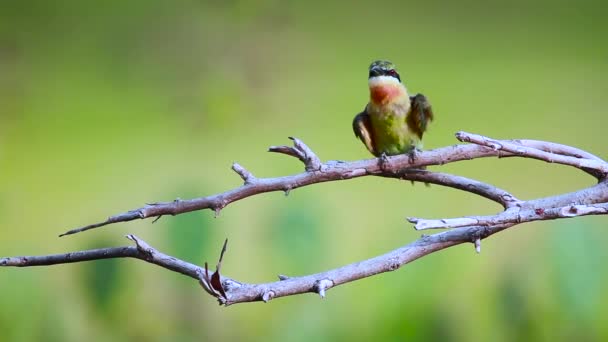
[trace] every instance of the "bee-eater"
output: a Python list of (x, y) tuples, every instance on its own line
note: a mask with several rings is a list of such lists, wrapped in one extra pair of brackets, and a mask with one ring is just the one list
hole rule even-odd
[(433, 120), (433, 113), (430, 104), (424, 95), (420, 94), (409, 96), (405, 86), (401, 81), (400, 76), (391, 62), (383, 60), (377, 60), (370, 64), (368, 81), (370, 92), (370, 101), (362, 112), (355, 116), (353, 123), (353, 129), (355, 134), (373, 155), (384, 159), (388, 155), (394, 155), (408, 153), (413, 157), (416, 150), (422, 147), (421, 139), (429, 121)]

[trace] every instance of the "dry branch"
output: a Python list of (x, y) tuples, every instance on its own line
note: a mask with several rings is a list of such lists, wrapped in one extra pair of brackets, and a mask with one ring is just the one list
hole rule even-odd
[[(167, 215), (175, 215), (196, 210), (211, 209), (217, 213), (230, 203), (258, 194), (274, 191), (289, 191), (303, 186), (370, 175), (430, 183), (454, 188), (476, 194), (500, 204), (505, 210), (495, 215), (440, 219), (407, 218), (418, 229), (453, 228), (447, 231), (427, 236), (380, 256), (317, 274), (299, 277), (279, 276), (279, 281), (262, 284), (248, 284), (220, 275), (220, 269), (226, 246), (225, 242), (215, 272), (210, 272), (207, 265), (201, 267), (161, 253), (133, 235), (127, 235), (136, 245), (52, 255), (0, 258), (0, 266), (39, 266), (111, 258), (137, 258), (186, 275), (198, 280), (202, 287), (224, 305), (254, 301), (268, 301), (274, 298), (309, 292), (317, 293), (323, 298), (328, 289), (345, 283), (396, 269), (407, 263), (439, 250), (466, 242), (473, 243), (477, 252), (481, 251), (481, 240), (517, 224), (534, 221), (608, 214), (608, 163), (589, 153), (570, 146), (534, 140), (498, 140), (459, 131), (456, 136), (461, 141), (473, 144), (456, 145), (418, 153), (414, 159), (407, 155), (393, 156), (383, 161), (372, 159), (349, 162), (331, 161), (323, 164), (313, 151), (300, 140), (293, 138), (294, 146), (271, 147), (269, 151), (285, 154), (297, 158), (305, 164), (305, 173), (275, 178), (258, 178), (236, 162), (231, 168), (245, 181), (243, 186), (219, 194), (187, 200), (148, 204), (143, 207), (113, 216), (102, 222), (71, 230), (61, 235), (67, 235), (115, 223)], [(492, 156), (505, 157), (518, 156), (567, 165), (580, 169), (596, 178), (598, 183), (590, 187), (569, 193), (524, 201), (504, 190), (488, 184), (460, 176), (423, 170), (424, 167)]]
[[(526, 141), (508, 140), (496, 140), (459, 131), (456, 135), (460, 141), (470, 141), (477, 144), (456, 145), (418, 153), (414, 161), (407, 155), (388, 157), (388, 164), (381, 164), (377, 158), (350, 162), (331, 161), (321, 165), (318, 157), (302, 142), (294, 137), (294, 147), (281, 146), (271, 147), (268, 151), (281, 153), (301, 159), (308, 171), (295, 175), (273, 178), (256, 178), (242, 166), (234, 164), (233, 169), (246, 183), (242, 186), (219, 194), (187, 200), (176, 199), (175, 201), (152, 203), (130, 211), (112, 216), (101, 222), (70, 230), (59, 236), (64, 236), (116, 223), (148, 218), (179, 214), (204, 209), (212, 209), (217, 213), (231, 203), (258, 194), (276, 191), (288, 192), (299, 187), (330, 181), (336, 181), (371, 175), (418, 181), (450, 186), (467, 191), (464, 187), (470, 186), (469, 180), (450, 175), (443, 174), (444, 181), (438, 180), (439, 176), (428, 173), (408, 172), (412, 169), (433, 165), (441, 165), (458, 161), (495, 156), (502, 157), (514, 156), (534, 158), (549, 162), (574, 166), (586, 170), (599, 180), (606, 179), (606, 163), (597, 157), (572, 147), (567, 147), (568, 155), (563, 155), (548, 151), (563, 151), (567, 146), (548, 142), (530, 141), (535, 147), (527, 146)], [(516, 200), (507, 196), (499, 202), (504, 206)], [(503, 197), (496, 192), (480, 190), (488, 194), (483, 196)], [(478, 185), (473, 188), (493, 187), (473, 180)], [(505, 147), (519, 146), (519, 149), (509, 149)], [(585, 157), (570, 157), (574, 154)]]

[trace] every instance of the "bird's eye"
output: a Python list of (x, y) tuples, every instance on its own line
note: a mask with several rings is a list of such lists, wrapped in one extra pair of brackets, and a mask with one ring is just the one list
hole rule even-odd
[(388, 71), (388, 75), (397, 79), (400, 81), (400, 77), (398, 73), (393, 69)]

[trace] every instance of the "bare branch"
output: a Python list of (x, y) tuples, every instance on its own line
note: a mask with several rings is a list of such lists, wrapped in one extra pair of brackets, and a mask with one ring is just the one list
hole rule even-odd
[(434, 172), (418, 169), (405, 169), (396, 175), (390, 175), (384, 174), (380, 176), (393, 178), (398, 175), (401, 179), (428, 183), (440, 185), (466, 191), (483, 197), (498, 203), (502, 205), (504, 209), (517, 205), (522, 202), (507, 191), (485, 183), (465, 177), (444, 173)]
[(570, 205), (562, 207), (550, 208), (545, 209), (541, 208), (532, 209), (512, 208), (496, 215), (467, 217), (446, 219), (437, 219), (433, 220), (414, 218), (408, 218), (408, 221), (415, 224), (415, 230), (435, 229), (456, 228), (476, 226), (490, 226), (506, 224), (516, 224), (541, 220), (549, 220), (561, 218), (568, 218), (589, 215), (599, 215), (608, 214), (608, 203), (599, 203), (591, 205)]
[[(595, 156), (591, 159), (569, 157), (539, 150), (521, 145), (520, 149), (510, 148), (493, 149), (486, 146), (507, 146), (512, 147), (513, 141), (496, 140), (460, 131), (456, 136), (462, 140), (469, 139), (480, 142), (480, 145), (456, 145), (418, 153), (414, 161), (407, 155), (390, 156), (388, 165), (381, 164), (378, 158), (350, 162), (332, 161), (322, 164), (314, 153), (299, 139), (292, 138), (295, 147), (280, 146), (270, 147), (269, 151), (286, 154), (300, 159), (309, 171), (295, 175), (273, 178), (256, 178), (254, 182), (250, 173), (237, 164), (235, 170), (245, 181), (245, 185), (219, 194), (187, 200), (177, 200), (170, 202), (154, 203), (110, 217), (105, 221), (70, 230), (60, 236), (68, 235), (115, 223), (168, 215), (175, 215), (203, 209), (213, 209), (218, 215), (220, 210), (235, 201), (263, 193), (277, 191), (287, 192), (300, 187), (323, 182), (336, 181), (371, 175), (416, 180), (427, 177), (431, 183), (450, 186), (474, 193), (496, 201), (505, 207), (518, 203), (516, 199), (504, 191), (505, 199), (499, 199), (485, 188), (491, 186), (478, 183), (472, 184), (470, 190), (466, 190), (456, 185), (457, 181), (449, 177), (412, 175), (403, 170), (410, 168), (420, 168), (431, 165), (441, 165), (453, 162), (493, 156), (505, 157), (510, 156), (527, 157), (574, 166), (583, 169), (608, 170), (608, 166), (602, 166), (605, 162)], [(565, 147), (555, 143), (554, 149), (560, 151), (568, 151), (573, 154), (579, 150)], [(601, 174), (589, 172), (600, 180), (606, 177), (605, 171), (597, 171)], [(539, 146), (542, 142), (526, 141), (531, 145)], [(585, 152), (580, 152), (581, 156), (593, 156)], [(551, 143), (544, 143), (545, 148), (551, 148)]]
[[(545, 150), (541, 150), (536, 148), (527, 147), (517, 141), (496, 140), (479, 135), (462, 132), (458, 132), (456, 136), (458, 140), (465, 142), (471, 142), (482, 146), (486, 146), (496, 150), (502, 150), (517, 155), (546, 161), (552, 163), (556, 163), (573, 166), (582, 169), (591, 169), (596, 170), (605, 175), (608, 174), (608, 164), (596, 157), (592, 159), (574, 157), (544, 151), (547, 150), (552, 150), (551, 143), (545, 143)], [(555, 149), (559, 150), (557, 143)]]
[[(475, 227), (452, 230), (424, 237), (403, 247), (394, 250), (383, 255), (328, 271), (300, 277), (289, 277), (275, 282), (259, 284), (249, 284), (240, 282), (224, 276), (220, 276), (218, 271), (210, 276), (207, 268), (203, 268), (182, 260), (164, 254), (153, 248), (142, 240), (132, 235), (126, 236), (136, 243), (135, 247), (129, 246), (91, 250), (55, 255), (0, 258), (0, 266), (17, 266), (21, 267), (58, 264), (94, 260), (108, 258), (136, 258), (188, 276), (199, 281), (205, 290), (214, 297), (223, 305), (228, 305), (245, 302), (262, 301), (267, 302), (275, 298), (306, 293), (317, 293), (324, 299), (327, 290), (339, 285), (382, 273), (396, 270), (405, 264), (442, 249), (459, 244), (485, 238), (502, 230), (508, 226), (496, 227)], [(212, 288), (210, 280), (216, 273), (221, 280), (221, 288), (225, 294), (221, 295), (216, 285)], [(206, 273), (207, 280), (201, 281)]]
[[(407, 218), (418, 229), (453, 228), (447, 231), (423, 237), (407, 245), (382, 255), (321, 273), (297, 277), (279, 276), (279, 281), (262, 284), (248, 284), (220, 275), (221, 264), (226, 251), (227, 240), (222, 248), (215, 272), (210, 272), (207, 263), (201, 267), (161, 253), (133, 235), (126, 236), (136, 245), (52, 255), (0, 258), (0, 266), (15, 266), (20, 267), (49, 265), (112, 258), (136, 258), (188, 276), (198, 281), (204, 290), (224, 305), (255, 301), (267, 302), (275, 298), (304, 293), (317, 293), (324, 299), (328, 290), (342, 284), (396, 269), (416, 259), (448, 247), (463, 243), (472, 243), (479, 254), (482, 240), (496, 233), (521, 223), (543, 220), (570, 218), (579, 216), (608, 214), (608, 164), (592, 154), (569, 146), (533, 140), (497, 140), (460, 131), (456, 137), (462, 141), (474, 142), (474, 145), (457, 145), (418, 153), (414, 159), (407, 155), (387, 157), (384, 161), (372, 159), (349, 162), (331, 161), (323, 164), (310, 148), (298, 139), (292, 138), (294, 146), (271, 147), (270, 151), (290, 155), (304, 162), (306, 172), (278, 178), (257, 178), (236, 162), (231, 168), (246, 182), (243, 186), (219, 194), (188, 200), (177, 199), (173, 202), (155, 203), (111, 217), (103, 222), (72, 230), (62, 235), (70, 234), (114, 223), (167, 215), (175, 215), (195, 210), (212, 209), (217, 213), (232, 202), (265, 192), (286, 191), (311, 184), (348, 179), (370, 175), (430, 183), (450, 187), (479, 195), (500, 204), (505, 210), (494, 215), (438, 219)], [(599, 181), (596, 185), (573, 192), (524, 201), (504, 190), (476, 180), (450, 174), (427, 171), (422, 167), (491, 156), (505, 157), (514, 156), (531, 158), (575, 167), (596, 177)]]
[(522, 139), (513, 141), (524, 146), (530, 147), (551, 153), (556, 154), (578, 158), (582, 158), (594, 160), (601, 162), (605, 162), (602, 159), (586, 151), (584, 151), (574, 147), (556, 143), (534, 140)]
[(69, 253), (37, 256), (31, 256), (9, 257), (0, 258), (0, 266), (28, 267), (33, 266), (43, 266), (97, 260), (113, 258), (134, 258), (142, 260), (191, 277), (197, 279), (197, 272), (200, 268), (197, 266), (179, 259), (160, 253), (142, 240), (133, 235), (127, 235), (126, 237), (134, 242), (137, 246), (127, 246), (87, 250)]

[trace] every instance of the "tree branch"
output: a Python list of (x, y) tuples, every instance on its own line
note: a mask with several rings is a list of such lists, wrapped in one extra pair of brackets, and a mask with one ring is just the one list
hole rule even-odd
[(436, 229), (457, 228), (479, 226), (490, 226), (506, 224), (516, 224), (524, 222), (529, 222), (541, 220), (551, 220), (561, 218), (569, 218), (578, 216), (593, 215), (602, 215), (608, 213), (608, 203), (598, 203), (591, 205), (569, 205), (564, 207), (528, 209), (519, 208), (507, 210), (497, 215), (464, 217), (460, 218), (442, 219), (431, 220), (415, 218), (408, 218), (408, 221), (415, 224), (415, 230)]
[[(373, 258), (324, 272), (300, 277), (279, 276), (279, 281), (261, 284), (247, 284), (221, 275), (220, 270), (227, 242), (223, 246), (215, 272), (209, 272), (208, 265), (201, 267), (161, 253), (133, 235), (126, 235), (136, 245), (83, 251), (54, 255), (0, 258), (0, 266), (40, 266), (112, 258), (136, 258), (197, 279), (206, 292), (215, 297), (223, 305), (254, 301), (268, 301), (274, 298), (310, 292), (314, 292), (325, 298), (327, 290), (336, 286), (380, 273), (396, 270), (403, 265), (424, 256), (448, 247), (467, 242), (473, 243), (477, 252), (481, 252), (481, 240), (517, 224), (534, 221), (608, 214), (608, 163), (587, 152), (565, 145), (533, 140), (498, 140), (459, 131), (457, 139), (474, 144), (457, 145), (418, 153), (414, 159), (407, 155), (388, 157), (387, 161), (372, 159), (351, 162), (331, 161), (323, 164), (313, 151), (300, 140), (293, 138), (294, 146), (271, 147), (269, 151), (296, 157), (304, 163), (306, 172), (278, 178), (258, 178), (235, 162), (231, 168), (245, 181), (243, 186), (219, 194), (187, 200), (149, 204), (143, 207), (113, 216), (102, 222), (71, 230), (61, 235), (72, 234), (114, 223), (167, 215), (175, 215), (200, 209), (213, 209), (217, 213), (230, 203), (258, 194), (274, 191), (288, 191), (303, 186), (330, 181), (335, 181), (370, 175), (430, 183), (454, 188), (479, 195), (500, 204), (505, 210), (495, 215), (440, 219), (407, 218), (418, 229), (453, 228), (447, 231), (423, 237), (403, 247)], [(428, 171), (420, 168), (489, 156), (508, 157), (513, 156), (531, 158), (575, 167), (595, 177), (599, 181), (596, 185), (569, 193), (524, 201), (504, 190), (482, 182), (455, 175)]]
[(468, 178), (451, 174), (436, 172), (430, 172), (426, 170), (418, 169), (404, 169), (394, 174), (382, 174), (378, 176), (393, 178), (397, 177), (402, 179), (440, 185), (457, 189), (476, 194), (502, 205), (504, 209), (517, 205), (521, 203), (521, 201), (508, 192), (504, 190), (491, 185)]
[[(190, 263), (162, 253), (151, 247), (142, 240), (132, 235), (126, 235), (129, 239), (135, 242), (136, 246), (128, 246), (80, 251), (71, 253), (42, 256), (29, 256), (0, 258), (0, 266), (14, 266), (18, 267), (43, 266), (111, 258), (136, 258), (188, 276), (199, 281), (205, 290), (216, 298), (221, 305), (228, 305), (245, 302), (260, 301), (267, 302), (274, 298), (306, 293), (317, 293), (323, 297), (328, 289), (346, 283), (381, 273), (396, 270), (403, 265), (426, 255), (445, 248), (465, 242), (471, 242), (480, 237), (485, 237), (501, 230), (498, 226), (492, 229), (457, 229), (424, 237), (410, 244), (377, 257), (348, 265), (330, 271), (299, 277), (279, 276), (280, 281), (260, 284), (247, 284), (221, 275), (216, 271), (210, 276), (204, 277), (208, 270)], [(210, 284), (210, 278), (217, 273), (224, 296)]]
[[(591, 174), (599, 180), (606, 179), (608, 167), (604, 161), (584, 151), (558, 144), (537, 141), (497, 140), (459, 131), (455, 136), (462, 141), (470, 141), (479, 145), (456, 145), (418, 153), (413, 161), (408, 155), (388, 156), (388, 165), (381, 164), (377, 158), (350, 162), (332, 161), (321, 164), (317, 156), (299, 139), (291, 138), (294, 142), (294, 147), (281, 146), (277, 147), (270, 147), (269, 151), (284, 154), (298, 158), (305, 164), (306, 172), (294, 175), (274, 178), (255, 178), (239, 164), (233, 164), (233, 170), (246, 182), (243, 186), (215, 195), (186, 200), (177, 199), (171, 202), (161, 202), (148, 204), (142, 207), (109, 217), (105, 221), (70, 230), (59, 236), (64, 236), (116, 223), (167, 215), (175, 215), (203, 209), (213, 209), (217, 216), (221, 210), (231, 203), (258, 194), (276, 191), (288, 192), (299, 187), (330, 181), (336, 181), (371, 175), (412, 180), (422, 180), (422, 176), (435, 180), (427, 182), (442, 185), (440, 177), (404, 172), (405, 169), (420, 168), (431, 165), (441, 165), (458, 161), (494, 156), (503, 157), (512, 156), (527, 157), (577, 167)], [(517, 201), (514, 197), (497, 201), (504, 206)], [(457, 181), (452, 181), (453, 187), (468, 191), (456, 186)], [(447, 179), (444, 174), (445, 185), (449, 187)], [(571, 157), (576, 153), (582, 157)], [(569, 155), (557, 154), (564, 151)], [(545, 150), (552, 150), (557, 152), (545, 152)], [(479, 188), (479, 183), (473, 188)], [(543, 148), (535, 148), (530, 145)]]
[(556, 144), (545, 142), (543, 149), (528, 147), (522, 144), (521, 141), (501, 141), (474, 134), (464, 132), (460, 132), (456, 134), (457, 139), (464, 142), (469, 142), (477, 144), (481, 146), (487, 146), (497, 151), (501, 150), (513, 154), (545, 161), (552, 163), (556, 163), (573, 166), (582, 169), (591, 169), (599, 172), (605, 176), (608, 172), (608, 164), (602, 160), (576, 157), (546, 151), (557, 150), (561, 147)]
[(8, 257), (0, 258), (0, 266), (26, 267), (35, 266), (46, 266), (69, 263), (116, 258), (134, 258), (146, 261), (160, 266), (165, 268), (197, 279), (197, 273), (200, 267), (176, 258), (160, 253), (142, 240), (133, 235), (126, 235), (127, 238), (135, 242), (135, 246), (128, 246), (96, 249), (60, 254), (37, 256), (30, 256)]

